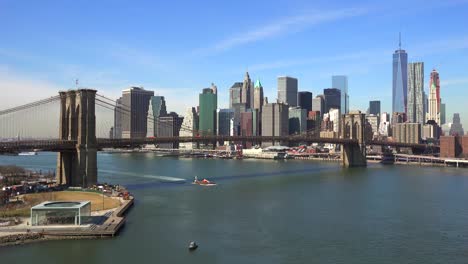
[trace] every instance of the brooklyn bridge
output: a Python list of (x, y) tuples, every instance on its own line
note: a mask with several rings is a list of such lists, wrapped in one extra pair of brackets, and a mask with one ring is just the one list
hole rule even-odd
[[(105, 136), (108, 129), (110, 120), (100, 116), (109, 116), (116, 111), (120, 111), (124, 114), (131, 115), (130, 111), (125, 108), (116, 109), (115, 101), (105, 96), (98, 94), (96, 90), (88, 89), (78, 89), (76, 90), (62, 91), (56, 96), (0, 111), (0, 154), (12, 153), (22, 151), (47, 151), (58, 152), (56, 173), (58, 184), (87, 187), (97, 183), (98, 179), (97, 166), (97, 152), (105, 148), (116, 148), (137, 147), (149, 144), (171, 143), (178, 142), (196, 142), (215, 146), (217, 142), (236, 142), (260, 144), (264, 142), (279, 142), (283, 144), (302, 143), (300, 144), (325, 143), (341, 145), (342, 166), (349, 167), (366, 166), (366, 146), (370, 145), (386, 147), (407, 148), (422, 150), (436, 147), (423, 144), (410, 144), (386, 141), (366, 140), (364, 131), (365, 127), (365, 114), (358, 112), (352, 112), (342, 116), (341, 120), (339, 138), (322, 138), (315, 135), (307, 134), (284, 136), (199, 136), (190, 128), (182, 127), (181, 129), (192, 131), (194, 136), (138, 138), (133, 139), (114, 139)], [(50, 132), (52, 130), (58, 131), (58, 134)]]

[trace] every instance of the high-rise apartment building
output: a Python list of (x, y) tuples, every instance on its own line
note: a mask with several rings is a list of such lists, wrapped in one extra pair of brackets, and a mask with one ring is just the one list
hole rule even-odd
[(254, 94), (253, 109), (257, 109), (260, 113), (262, 110), (262, 108), (264, 103), (264, 99), (263, 88), (261, 83), (260, 80), (257, 79), (254, 86)]
[(387, 112), (383, 112), (380, 117), (379, 132), (380, 135), (385, 136), (389, 136), (390, 124), (390, 116)]
[[(289, 106), (285, 104), (281, 103), (271, 103), (265, 105), (261, 114), (262, 118), (262, 136), (287, 136), (289, 133)], [(264, 143), (265, 146), (271, 143)], [(276, 142), (277, 144), (280, 142)]]
[(441, 107), (440, 88), (440, 84), (439, 73), (434, 69), (431, 73), (430, 78), (430, 82), (428, 104), (428, 111), (426, 119), (429, 120), (433, 120), (439, 125), (441, 125), (441, 115), (440, 111)]
[(340, 90), (340, 113), (349, 113), (349, 104), (348, 83), (348, 77), (343, 75), (338, 75), (336, 76), (332, 76), (332, 88), (336, 88)]
[(199, 135), (216, 135), (216, 120), (217, 98), (217, 94), (215, 94), (212, 88), (205, 88), (199, 96)]
[(379, 101), (370, 101), (369, 104), (369, 114), (378, 115), (380, 115), (381, 109), (381, 102)]
[(279, 77), (278, 78), (278, 102), (287, 104), (290, 106), (297, 106), (298, 81), (296, 78), (285, 76), (281, 76)]
[(398, 123), (393, 125), (393, 136), (396, 142), (405, 143), (419, 144), (422, 137), (422, 127), (420, 123)]
[(341, 92), (339, 89), (335, 88), (327, 88), (329, 89), (324, 89), (325, 104), (326, 108), (325, 107), (325, 112), (329, 112), (332, 108), (341, 110)]
[(424, 62), (417, 62), (415, 63), (408, 63), (408, 77), (407, 114), (407, 118), (410, 123), (416, 123), (425, 124), (424, 98)]
[(401, 113), (407, 113), (407, 95), (408, 75), (407, 71), (408, 63), (408, 56), (405, 50), (401, 50), (401, 37), (400, 35), (399, 48), (393, 55), (393, 73), (392, 96), (392, 113), (398, 112)]
[(145, 90), (141, 87), (132, 87), (128, 89), (122, 91), (121, 107), (128, 113), (121, 116), (122, 124), (122, 138), (145, 138), (147, 133), (147, 123), (148, 109), (150, 98), (154, 96), (154, 92)]
[(305, 109), (307, 113), (310, 111), (312, 111), (312, 93), (307, 91), (300, 91), (302, 92), (298, 92), (298, 106), (303, 109)]

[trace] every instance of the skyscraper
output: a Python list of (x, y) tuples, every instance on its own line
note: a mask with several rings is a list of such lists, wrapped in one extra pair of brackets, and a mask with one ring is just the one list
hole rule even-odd
[(217, 94), (214, 93), (213, 89), (209, 88), (205, 88), (199, 96), (199, 133), (202, 135), (216, 135), (216, 120), (217, 98)]
[(300, 107), (290, 107), (288, 111), (289, 111), (289, 134), (302, 134), (306, 132), (307, 130), (307, 110)]
[(320, 114), (318, 119), (320, 119), (321, 120), (323, 115), (325, 112), (325, 100), (323, 95), (317, 95), (312, 101), (312, 111), (316, 111)]
[[(195, 136), (198, 132), (198, 125), (199, 123), (198, 114), (196, 111), (195, 107), (189, 107), (186, 111), (183, 121), (181, 126), (182, 128), (178, 134), (182, 137), (191, 137)], [(186, 143), (181, 143), (179, 144), (179, 148), (188, 149), (192, 149), (196, 148), (197, 143), (188, 142)]]
[(263, 104), (264, 99), (263, 88), (260, 82), (261, 81), (257, 79), (254, 86), (254, 97), (253, 108), (256, 109), (258, 109), (260, 113), (261, 112)]
[(312, 93), (307, 91), (302, 91), (298, 93), (298, 106), (303, 109), (305, 109), (307, 113), (310, 111), (312, 111)]
[(246, 105), (246, 107), (249, 108), (251, 107), (251, 89), (252, 83), (248, 72), (246, 72), (243, 83), (241, 93), (241, 103), (247, 104)]
[(381, 102), (379, 101), (370, 101), (369, 104), (369, 114), (378, 115), (380, 115), (381, 109)]
[(400, 36), (399, 45), (399, 49), (394, 52), (393, 57), (393, 74), (392, 97), (392, 113), (398, 112), (401, 113), (407, 113), (407, 96), (408, 74), (407, 76), (408, 56), (406, 51), (401, 49), (401, 34)]
[(217, 109), (217, 113), (216, 118), (217, 122), (217, 135), (229, 136), (231, 134), (231, 130), (233, 129), (231, 126), (231, 121), (234, 117), (234, 109)]
[(116, 100), (116, 104), (114, 110), (114, 125), (113, 134), (114, 132), (113, 138), (118, 139), (122, 138), (122, 117), (124, 114), (124, 110), (122, 106), (122, 97), (120, 97), (120, 98)]
[(332, 88), (336, 88), (340, 90), (341, 94), (340, 103), (341, 107), (340, 108), (340, 112), (344, 114), (349, 112), (349, 105), (348, 84), (348, 80), (347, 76), (342, 75), (338, 75), (336, 76), (332, 76)]
[(152, 96), (150, 100), (150, 106), (153, 116), (153, 120), (155, 121), (150, 123), (154, 125), (153, 126), (154, 136), (159, 136), (158, 128), (157, 124), (158, 120), (159, 117), (167, 115), (166, 103), (165, 100), (164, 96)]
[(450, 136), (463, 136), (464, 134), (464, 130), (460, 121), (460, 117), (459, 113), (454, 113), (453, 117), (453, 121), (451, 126), (450, 129), (450, 133), (449, 131)]
[(440, 106), (441, 106), (440, 93), (440, 86), (439, 73), (434, 69), (431, 73), (430, 77), (428, 107), (427, 120), (434, 120), (440, 127), (441, 123)]
[(155, 130), (156, 124), (153, 112), (152, 102), (152, 99), (150, 99), (148, 110), (147, 121), (147, 133), (146, 137), (149, 138), (151, 138), (155, 136)]
[[(159, 135), (159, 137), (178, 137), (181, 129), (181, 126), (183, 122), (183, 117), (178, 116), (178, 114), (174, 112), (170, 112), (169, 114), (162, 116), (159, 117), (157, 123), (157, 128)], [(161, 148), (175, 148), (173, 149), (179, 148), (179, 143), (177, 142), (173, 142), (175, 143), (160, 143), (159, 146)]]
[(241, 103), (241, 92), (243, 83), (241, 82), (235, 82), (230, 89), (230, 106), (228, 107), (232, 108), (234, 104), (238, 104)]
[(130, 113), (122, 115), (122, 138), (145, 138), (147, 133), (147, 122), (148, 108), (150, 99), (154, 94), (154, 92), (145, 90), (141, 87), (132, 87), (128, 89), (122, 91), (122, 96), (121, 105), (123, 109), (130, 112)]
[(286, 76), (282, 76), (278, 77), (278, 102), (287, 104), (290, 106), (297, 106), (298, 81), (297, 79), (292, 77)]
[[(262, 116), (262, 136), (287, 136), (289, 133), (289, 116), (288, 105), (281, 103), (271, 103), (265, 105), (263, 109)], [(270, 143), (264, 143), (264, 145), (268, 145)]]
[(446, 123), (446, 105), (445, 103), (441, 103), (440, 112), (440, 118), (441, 124), (439, 125), (442, 125)]
[(408, 63), (408, 79), (407, 112), (407, 118), (410, 123), (418, 123), (422, 124), (425, 123), (424, 100), (424, 62), (417, 62), (415, 63)]
[(341, 92), (339, 89), (335, 88), (327, 88), (329, 89), (324, 89), (325, 105), (325, 112), (328, 113), (331, 108), (337, 109), (341, 110)]

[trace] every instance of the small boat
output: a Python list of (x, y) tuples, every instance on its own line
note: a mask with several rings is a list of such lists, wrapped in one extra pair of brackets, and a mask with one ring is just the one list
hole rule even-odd
[(197, 176), (196, 175), (195, 178), (193, 182), (193, 184), (204, 186), (215, 186), (216, 184), (215, 182), (207, 180), (208, 179), (198, 180)]
[(21, 152), (17, 155), (22, 156), (32, 156), (37, 155), (37, 152)]
[(189, 250), (192, 251), (198, 248), (198, 245), (193, 241), (191, 242), (190, 242), (189, 246)]

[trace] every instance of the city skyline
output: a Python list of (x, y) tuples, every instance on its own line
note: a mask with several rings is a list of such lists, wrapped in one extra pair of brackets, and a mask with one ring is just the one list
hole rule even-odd
[[(109, 10), (118, 15), (123, 15), (128, 11), (139, 10), (146, 25), (135, 22), (122, 23), (111, 19), (114, 24), (98, 25), (93, 33), (86, 29), (108, 5), (102, 4), (67, 6), (56, 5), (57, 14), (51, 14), (47, 9), (50, 5), (33, 3), (27, 8), (18, 8), (14, 2), (1, 3), (4, 38), (10, 40), (0, 44), (0, 88), (6, 94), (0, 102), (4, 108), (54, 95), (59, 91), (74, 87), (74, 80), (79, 78), (80, 86), (94, 88), (117, 99), (123, 89), (137, 85), (166, 97), (168, 109), (183, 115), (186, 108), (197, 105), (199, 91), (213, 82), (219, 86), (219, 108), (228, 107), (229, 89), (234, 82), (242, 81), (247, 69), (252, 80), (260, 79), (264, 88), (264, 94), (271, 102), (275, 102), (277, 90), (276, 79), (283, 74), (299, 79), (298, 91), (309, 91), (316, 95), (321, 94), (324, 88), (329, 88), (331, 75), (346, 75), (349, 79), (350, 110), (357, 109), (365, 111), (370, 100), (381, 100), (383, 112), (391, 112), (391, 55), (398, 46), (398, 32), (402, 32), (402, 48), (408, 52), (408, 62), (423, 61), (428, 69), (437, 68), (441, 76), (441, 96), (447, 104), (446, 116), (459, 112), (465, 127), (468, 122), (468, 113), (462, 106), (462, 98), (458, 95), (468, 84), (463, 65), (468, 45), (468, 31), (461, 26), (466, 19), (461, 16), (467, 9), (467, 1), (430, 2), (420, 9), (417, 3), (408, 3), (408, 9), (419, 15), (420, 21), (404, 23), (411, 18), (392, 13), (400, 25), (390, 28), (390, 18), (380, 17), (380, 12), (391, 9), (384, 4), (371, 6), (357, 2), (352, 7), (339, 2), (319, 4), (319, 8), (309, 6), (306, 2), (297, 1), (290, 4), (284, 13), (278, 7), (261, 5), (258, 1), (251, 4), (251, 8), (262, 6), (268, 13), (238, 27), (228, 23), (220, 27), (205, 19), (183, 30), (184, 24), (170, 24), (169, 29), (164, 29), (166, 16), (161, 18), (149, 17), (149, 12), (135, 6), (117, 5)], [(188, 44), (169, 46), (153, 36), (155, 31), (168, 38), (167, 43), (181, 43), (178, 38), (194, 38)], [(339, 44), (316, 41), (315, 35), (324, 30), (329, 30), (326, 36), (332, 40), (338, 37), (343, 41)], [(430, 8), (436, 8), (444, 21), (434, 24), (427, 13)], [(218, 21), (231, 9), (241, 9), (240, 5), (219, 7)], [(370, 20), (389, 30), (378, 32), (363, 25)], [(96, 11), (84, 16), (90, 20), (81, 19), (73, 20), (82, 10), (91, 8)], [(431, 34), (419, 29), (428, 27), (440, 31), (436, 41)], [(363, 26), (357, 36), (355, 30), (346, 31), (347, 24)], [(50, 28), (43, 36), (35, 33), (38, 26)], [(179, 10), (184, 14), (195, 7), (188, 3)], [(426, 69), (424, 89), (428, 95), (429, 73)], [(364, 36), (374, 37), (380, 41), (368, 43)], [(13, 22), (20, 18), (24, 19), (20, 26)], [(164, 7), (170, 9), (176, 7), (164, 2)], [(44, 15), (51, 15), (51, 19), (39, 19)], [(207, 12), (202, 10), (207, 4), (202, 4), (197, 10)], [(69, 16), (71, 8), (78, 14)], [(30, 38), (34, 38), (34, 45), (28, 44)], [(143, 26), (134, 33), (132, 29), (138, 26)], [(57, 20), (63, 21), (63, 25), (55, 25)], [(170, 33), (182, 29), (181, 34)], [(229, 33), (216, 35), (223, 30)], [(133, 41), (136, 36), (141, 39), (137, 42)], [(243, 60), (237, 59), (242, 52)], [(148, 4), (149, 11), (154, 6)], [(206, 43), (198, 41), (206, 38)]]

